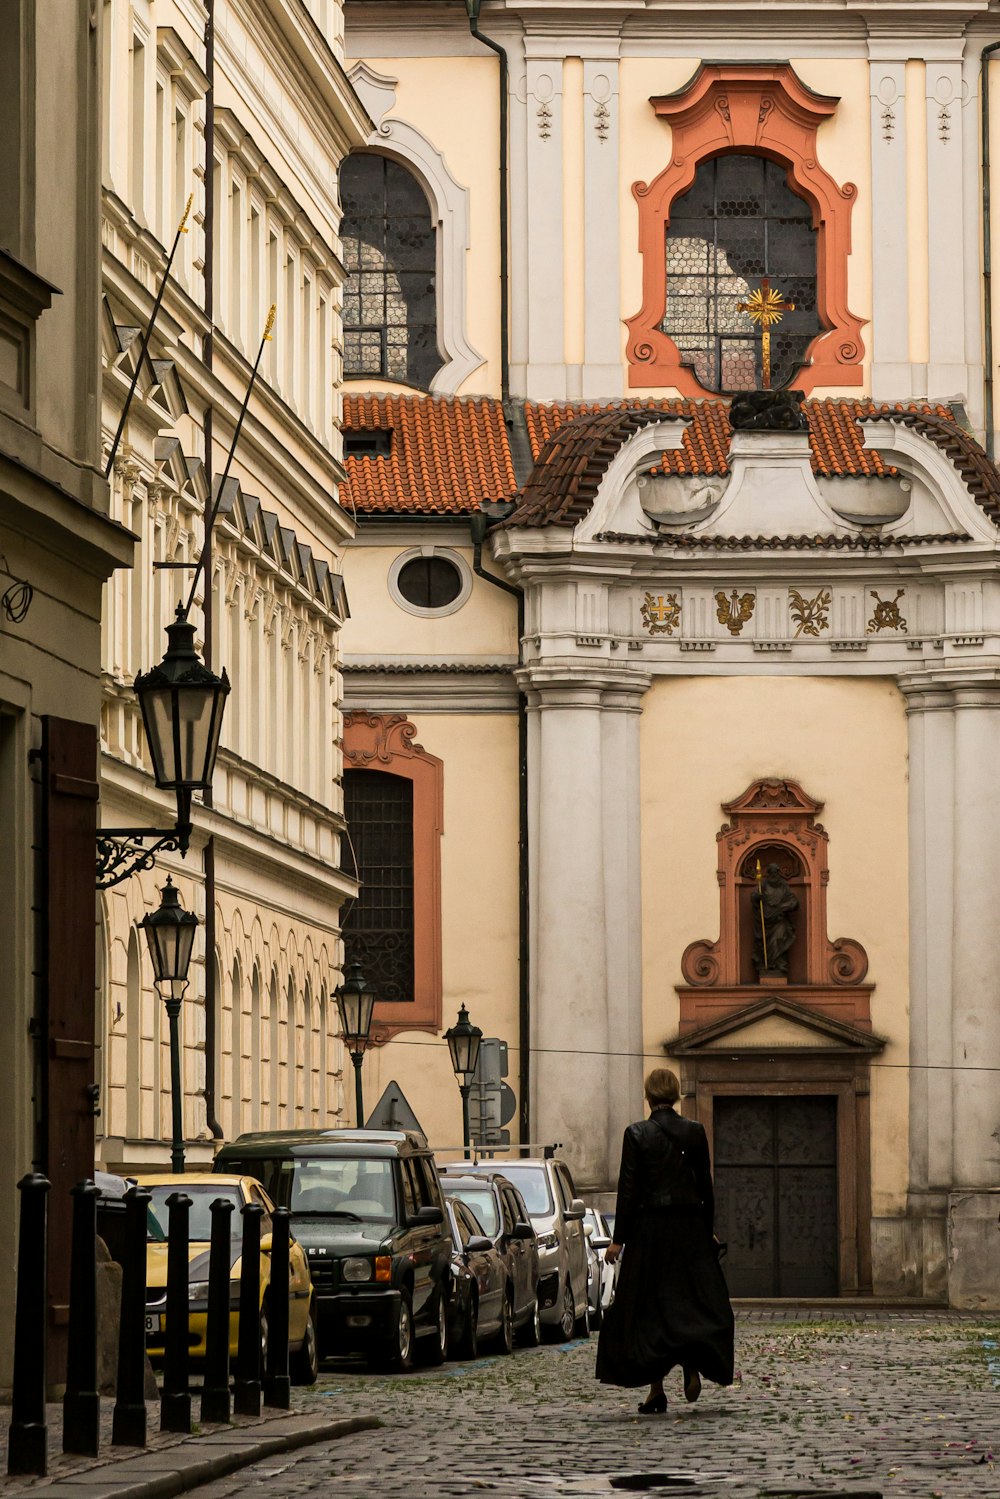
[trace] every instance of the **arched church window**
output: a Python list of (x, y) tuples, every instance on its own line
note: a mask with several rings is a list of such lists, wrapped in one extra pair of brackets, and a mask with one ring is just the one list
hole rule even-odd
[(343, 305), (345, 377), (383, 378), (426, 388), (442, 363), (437, 341), (435, 232), (427, 199), (417, 178), (398, 162), (376, 154), (361, 152), (347, 157), (341, 166), (340, 187), (343, 210), (341, 237), (347, 278)]
[(690, 189), (672, 203), (666, 234), (666, 306), (662, 325), (704, 389), (724, 392), (789, 385), (806, 361), (808, 346), (822, 329), (817, 308), (817, 237), (810, 204), (789, 187), (787, 167), (760, 156), (740, 153), (722, 156), (700, 163)]

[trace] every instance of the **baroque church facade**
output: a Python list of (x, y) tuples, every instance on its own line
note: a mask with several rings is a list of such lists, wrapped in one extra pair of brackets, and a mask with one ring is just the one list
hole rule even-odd
[(343, 559), (352, 615), (343, 628), (345, 805), (363, 891), (344, 934), (380, 990), (366, 1088), (398, 1082), (434, 1144), (460, 1140), (458, 1098), (440, 1035), (463, 1003), (487, 1036), (505, 1042), (513, 1140), (561, 1144), (581, 1188), (613, 1190), (622, 1128), (641, 1112), (643, 1073), (659, 1062), (679, 1072), (683, 1109), (709, 1131), (732, 1290), (754, 1296), (890, 1295), (976, 1306), (1000, 1305), (1000, 954), (993, 923), (1000, 887), (1000, 606), (992, 310), (984, 274), (983, 118), (989, 143), (988, 51), (1000, 28), (989, 4), (742, 9), (549, 0), (417, 5), (348, 0), (345, 65), (375, 128), (343, 166), (345, 465), (358, 530)]

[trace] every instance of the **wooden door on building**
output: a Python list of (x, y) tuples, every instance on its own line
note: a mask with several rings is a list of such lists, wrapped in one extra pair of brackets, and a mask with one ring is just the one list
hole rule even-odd
[(830, 1096), (715, 1096), (713, 1103), (714, 1173), (716, 1196), (716, 1233), (729, 1247), (723, 1265), (731, 1295), (739, 1297), (832, 1297), (838, 1293), (837, 1099)]

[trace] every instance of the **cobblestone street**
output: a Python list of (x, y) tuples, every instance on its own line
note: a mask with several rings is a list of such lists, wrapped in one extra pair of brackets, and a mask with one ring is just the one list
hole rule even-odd
[[(761, 1496), (918, 1496), (923, 1499), (1000, 1495), (1000, 1331), (995, 1322), (946, 1315), (847, 1313), (819, 1320), (783, 1320), (771, 1313), (741, 1314), (737, 1330), (737, 1382), (731, 1390), (706, 1389), (698, 1405), (684, 1404), (677, 1370), (669, 1381), (670, 1407), (665, 1417), (638, 1418), (634, 1409), (642, 1392), (610, 1390), (593, 1381), (596, 1339), (421, 1373), (386, 1379), (350, 1367), (326, 1373), (313, 1392), (301, 1392), (295, 1403), (304, 1410), (332, 1402), (338, 1415), (377, 1414), (385, 1427), (256, 1466), (198, 1491), (201, 1499), (222, 1499), (263, 1489), (267, 1499), (334, 1492), (338, 1499), (435, 1499), (439, 1496), (491, 1494), (508, 1499), (606, 1495), (628, 1490), (757, 1499)], [(615, 1479), (662, 1474), (659, 1490)]]

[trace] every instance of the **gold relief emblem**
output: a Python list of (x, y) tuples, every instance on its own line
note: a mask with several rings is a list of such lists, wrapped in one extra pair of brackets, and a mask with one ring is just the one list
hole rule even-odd
[(816, 638), (829, 627), (829, 608), (832, 601), (832, 590), (823, 588), (811, 599), (805, 599), (797, 589), (789, 586), (789, 607), (793, 622), (797, 625), (793, 639), (803, 634)]
[(899, 607), (899, 601), (905, 594), (905, 588), (899, 588), (892, 600), (882, 600), (877, 591), (871, 590), (870, 595), (875, 602), (872, 616), (867, 625), (867, 633), (878, 633), (886, 629), (896, 629), (905, 633), (907, 629), (907, 622)]
[(753, 615), (755, 604), (755, 594), (748, 592), (739, 596), (734, 588), (730, 598), (723, 590), (715, 594), (718, 621), (726, 626), (732, 636), (741, 634), (743, 626)]
[(643, 623), (650, 635), (661, 633), (672, 635), (675, 629), (679, 629), (681, 613), (681, 605), (676, 594), (657, 595), (647, 592), (641, 605), (641, 615)]

